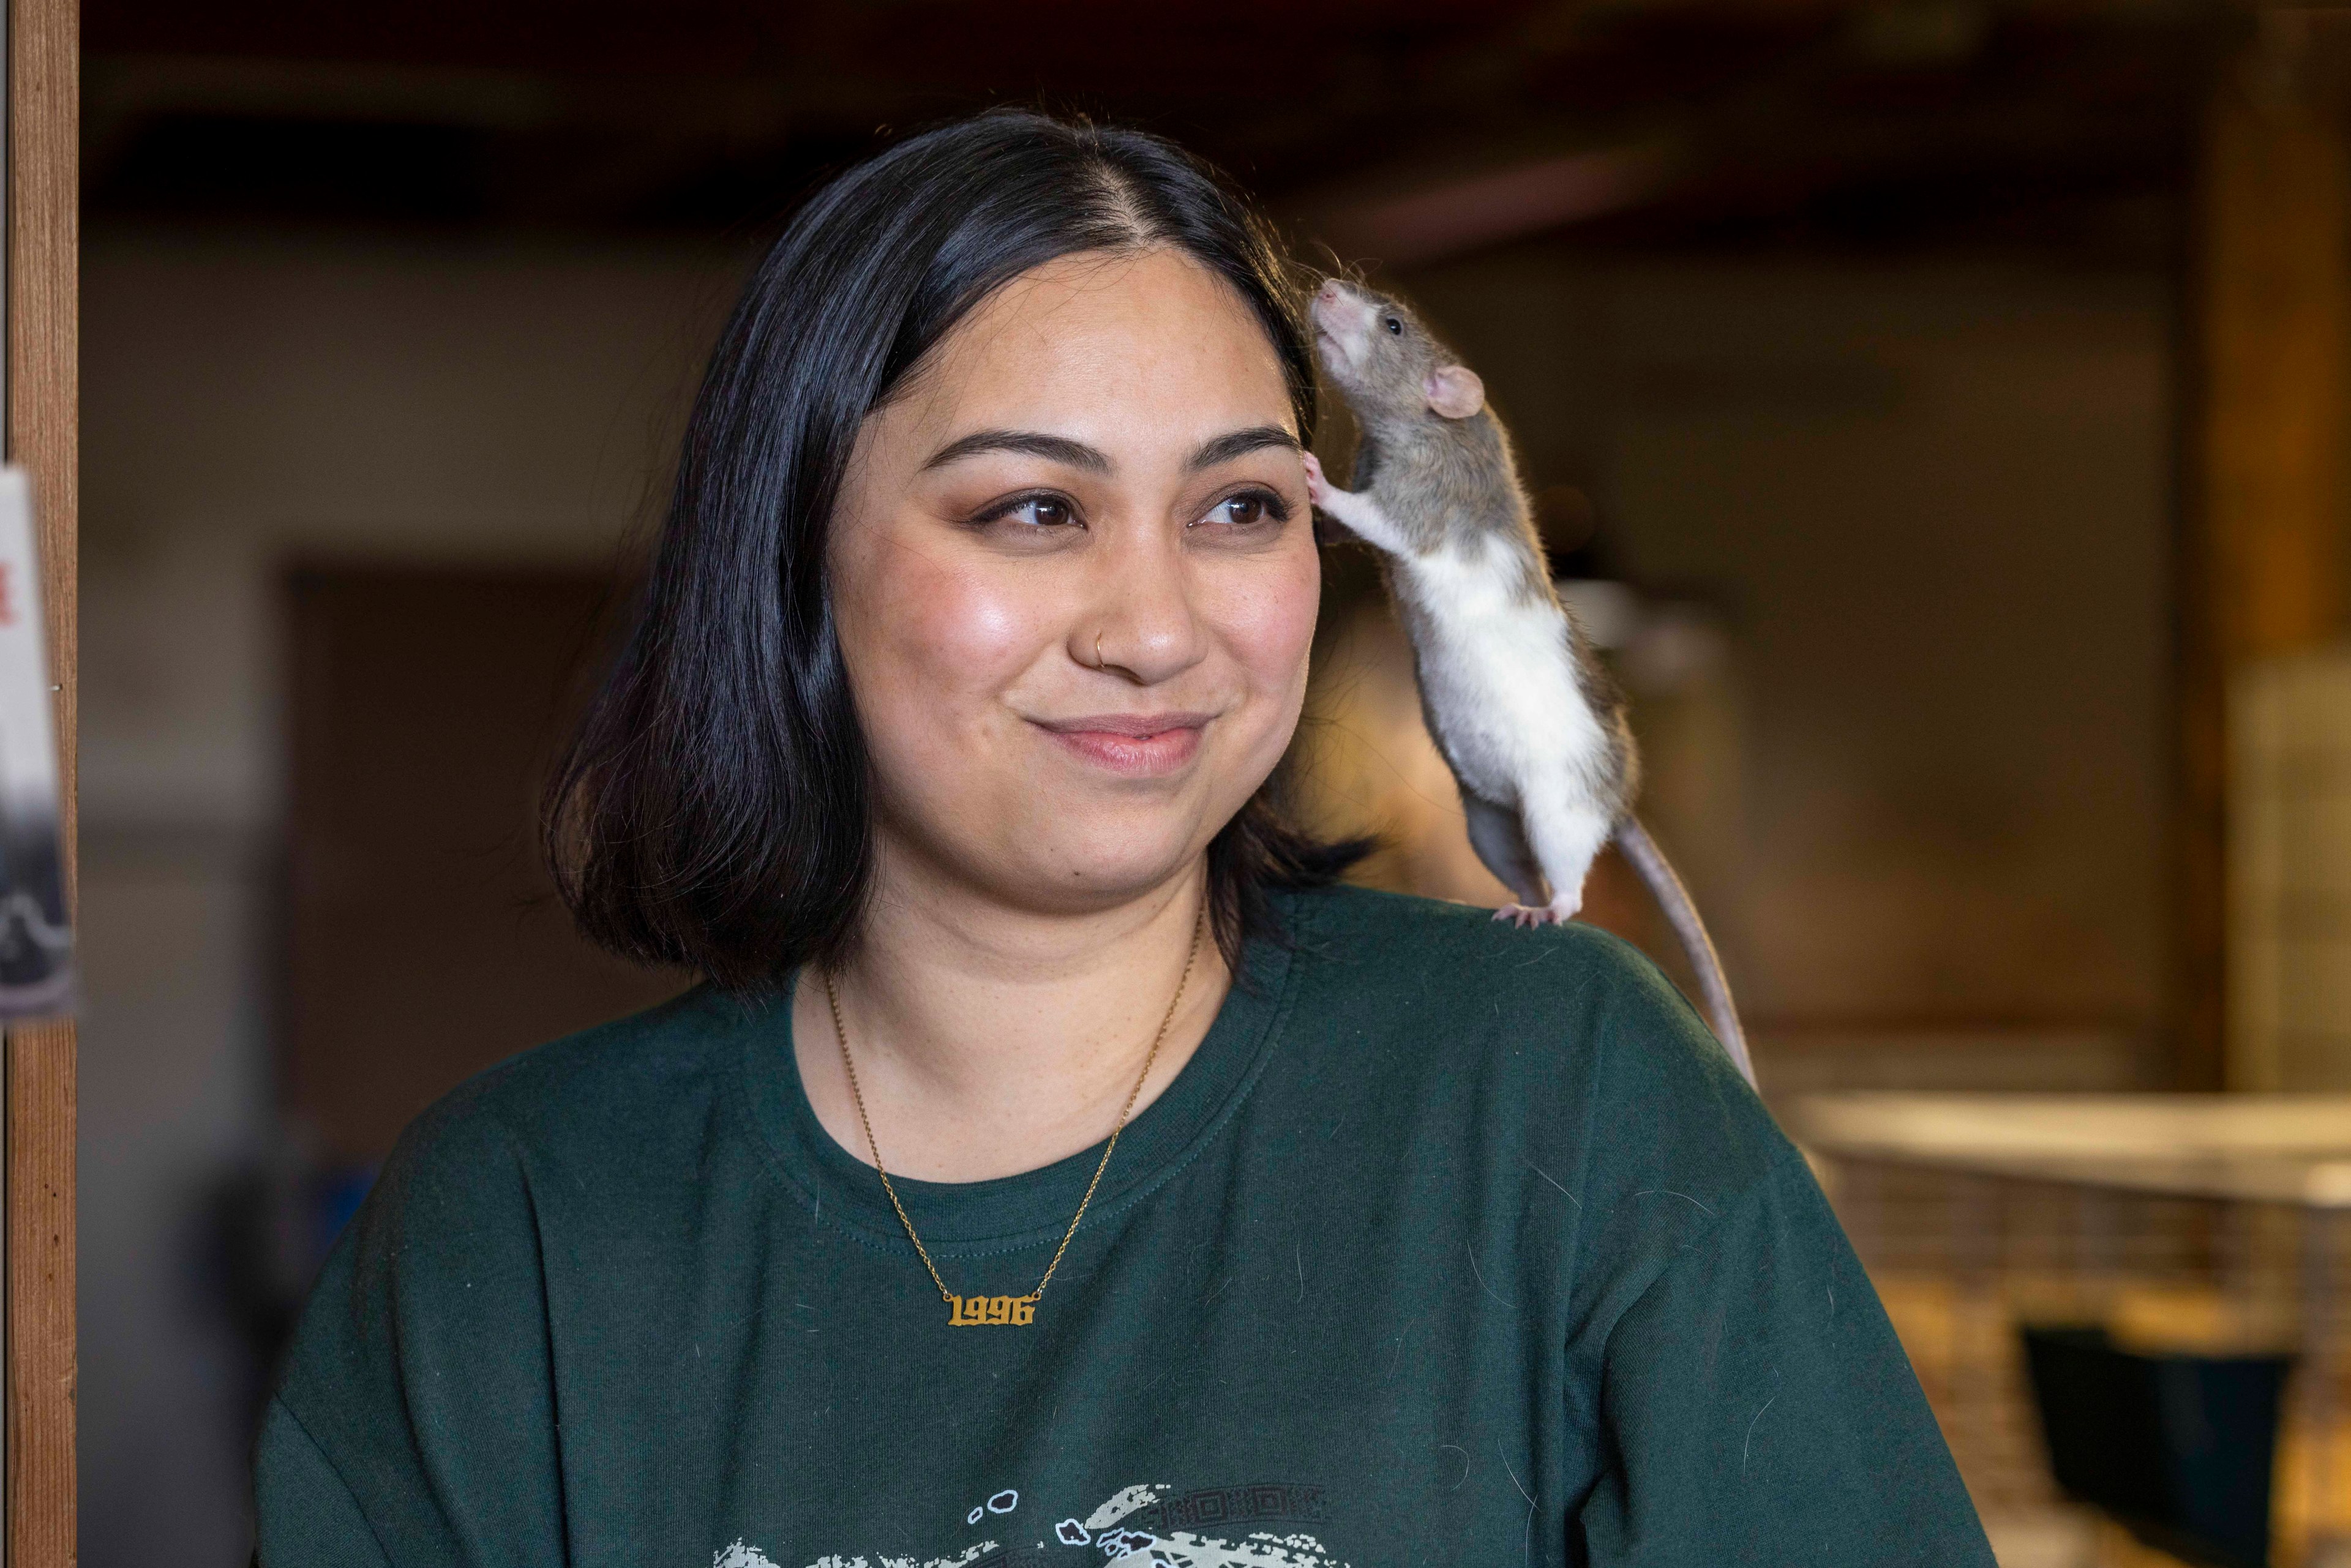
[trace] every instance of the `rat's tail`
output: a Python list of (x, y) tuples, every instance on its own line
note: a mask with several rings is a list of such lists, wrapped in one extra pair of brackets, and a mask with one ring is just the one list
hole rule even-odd
[(1614, 834), (1620, 848), (1645, 882), (1664, 912), (1699, 980), (1708, 1018), (1718, 1039), (1751, 1087), (1756, 1082), (1750, 1052), (1721, 963), (1702, 919), (1681, 880), (1643, 825), (1629, 814), (1620, 821)]

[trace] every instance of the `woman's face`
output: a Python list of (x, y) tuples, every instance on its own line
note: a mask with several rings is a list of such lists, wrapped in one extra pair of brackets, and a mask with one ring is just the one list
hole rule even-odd
[(870, 417), (859, 436), (831, 536), (830, 581), (839, 635), (873, 767), (884, 891), (906, 879), (944, 880), (1039, 913), (1104, 907), (1143, 893), (1188, 867), (1273, 768), (1293, 733), (1303, 695), (1321, 580), (1294, 417), (1272, 342), (1233, 288), (1179, 253), (1156, 251), (1066, 257), (1016, 279), (965, 319), (892, 404)]

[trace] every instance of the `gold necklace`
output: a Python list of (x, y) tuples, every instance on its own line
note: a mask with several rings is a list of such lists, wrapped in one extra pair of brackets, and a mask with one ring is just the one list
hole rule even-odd
[(1036, 1305), (1055, 1273), (1091, 1203), (1178, 1008), (1196, 957), (1206, 920), (1205, 904), (1196, 924), (1178, 985), (1151, 1043), (1141, 1072), (1124, 1103), (1085, 1194), (1038, 1285), (1025, 1296), (962, 1297), (947, 1289), (884, 1168), (851, 1056), (833, 977), (828, 969), (822, 976), (828, 1002), (853, 1099), (876, 1170), (893, 1209), (944, 1301), (951, 1307), (950, 1326), (1026, 1325), (1033, 1323)]

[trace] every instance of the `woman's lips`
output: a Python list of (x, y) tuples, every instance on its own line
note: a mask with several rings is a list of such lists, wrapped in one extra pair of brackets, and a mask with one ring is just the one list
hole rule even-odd
[(1179, 713), (1161, 715), (1097, 715), (1064, 720), (1034, 721), (1058, 743), (1087, 762), (1128, 778), (1159, 778), (1182, 769), (1196, 754), (1209, 715)]

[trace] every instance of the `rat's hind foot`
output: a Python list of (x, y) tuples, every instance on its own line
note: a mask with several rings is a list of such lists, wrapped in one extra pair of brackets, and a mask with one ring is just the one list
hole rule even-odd
[(1579, 895), (1555, 898), (1547, 905), (1533, 905), (1518, 903), (1510, 904), (1496, 910), (1493, 918), (1498, 921), (1506, 920), (1521, 928), (1552, 925), (1563, 925), (1573, 920), (1580, 911), (1581, 899)]

